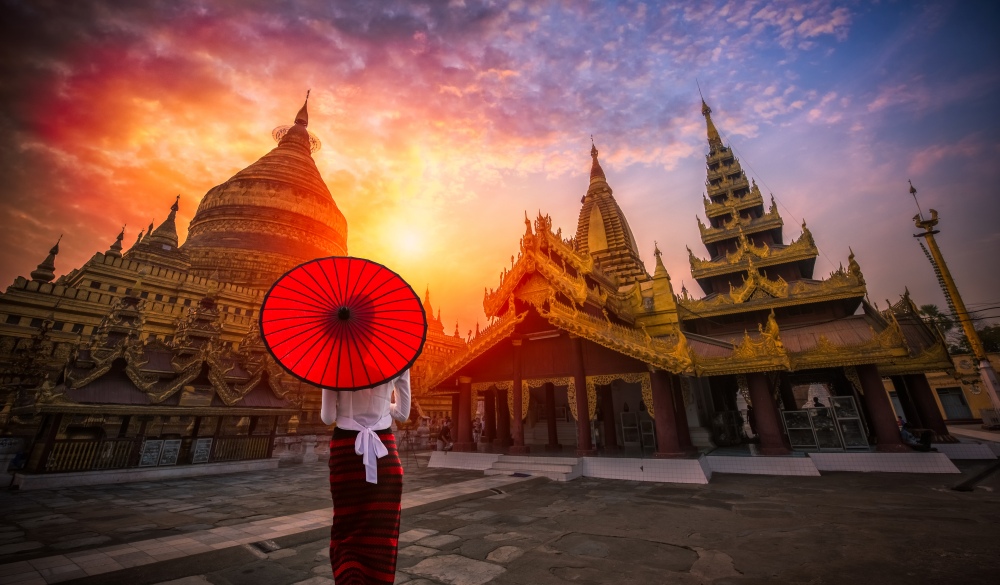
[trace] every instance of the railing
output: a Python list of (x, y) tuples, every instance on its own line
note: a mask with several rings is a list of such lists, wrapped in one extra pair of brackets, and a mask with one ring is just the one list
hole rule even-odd
[(115, 440), (92, 441), (80, 440), (63, 440), (55, 442), (44, 465), (44, 472), (64, 472), (122, 468), (127, 467), (130, 455), (135, 444), (135, 439), (119, 439)]
[(216, 462), (266, 458), (268, 454), (268, 449), (272, 440), (270, 436), (262, 435), (260, 436), (225, 437), (217, 438), (214, 445), (212, 461)]
[[(41, 471), (48, 473), (98, 470), (123, 469), (137, 466), (139, 457), (132, 460), (133, 452), (141, 442), (142, 438), (91, 440), (58, 440), (54, 442)], [(214, 441), (211, 462), (233, 461), (268, 458), (272, 438), (268, 435), (255, 436), (219, 437)], [(184, 460), (177, 463), (185, 464), (190, 461)]]

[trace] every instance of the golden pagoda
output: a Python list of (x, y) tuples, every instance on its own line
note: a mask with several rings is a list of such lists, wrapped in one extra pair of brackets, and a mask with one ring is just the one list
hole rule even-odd
[[(60, 242), (27, 278), (17, 277), (0, 297), (0, 434), (37, 438), (27, 441), (29, 472), (37, 474), (168, 465), (217, 463), (270, 457), (275, 437), (297, 429), (300, 435), (328, 431), (319, 418), (320, 393), (284, 373), (265, 352), (257, 325), (262, 296), (276, 278), (293, 266), (315, 257), (346, 254), (347, 225), (311, 156), (320, 142), (307, 131), (308, 113), (304, 103), (292, 125), (275, 129), (276, 148), (205, 195), (190, 226), (188, 241), (179, 242), (176, 221), (181, 197), (172, 202), (165, 220), (142, 231), (131, 248), (123, 249), (124, 227), (106, 251), (95, 253), (85, 264), (55, 278)], [(159, 445), (163, 453), (146, 452), (146, 445)]]
[(592, 144), (589, 186), (583, 198), (575, 238), (565, 239), (546, 214), (526, 222), (517, 257), (496, 289), (487, 289), (483, 303), (491, 324), (431, 377), (428, 387), (457, 396), (458, 435), (455, 450), (473, 450), (468, 423), (476, 400), (486, 401), (486, 437), (492, 448), (520, 454), (531, 449), (557, 450), (573, 445), (579, 455), (648, 447), (660, 457), (683, 456), (698, 449), (752, 443), (756, 454), (783, 455), (793, 450), (905, 450), (881, 378), (888, 375), (938, 441), (950, 440), (923, 372), (950, 368), (942, 337), (922, 322), (908, 295), (882, 311), (867, 303), (865, 278), (852, 251), (843, 265), (824, 279), (814, 275), (817, 246), (804, 222), (798, 239), (785, 243), (782, 220), (773, 197), (767, 209), (755, 180), (748, 180), (732, 150), (723, 143), (705, 101), (701, 101), (708, 134), (706, 224), (698, 220), (707, 260), (689, 253), (692, 275), (706, 294), (696, 299), (685, 288), (676, 296), (657, 245), (654, 250), (656, 267), (650, 276), (639, 259), (634, 238)]

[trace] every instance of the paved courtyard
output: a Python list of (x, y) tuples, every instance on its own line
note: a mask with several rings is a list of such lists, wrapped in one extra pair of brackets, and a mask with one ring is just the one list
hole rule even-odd
[[(689, 486), (581, 478), (564, 484), (537, 478), (484, 477), (478, 472), (422, 468), (407, 461), (397, 582), (415, 585), (659, 583), (803, 583), (991, 583), (1000, 570), (996, 530), (1000, 523), (1000, 473), (990, 476), (969, 493), (949, 489), (987, 467), (987, 463), (960, 463), (963, 476), (837, 473), (814, 477), (778, 477), (716, 474), (709, 485)], [(196, 585), (332, 585), (328, 556), (329, 494), (324, 464), (286, 466), (272, 471), (175, 481), (0, 494), (0, 583), (98, 583)]]

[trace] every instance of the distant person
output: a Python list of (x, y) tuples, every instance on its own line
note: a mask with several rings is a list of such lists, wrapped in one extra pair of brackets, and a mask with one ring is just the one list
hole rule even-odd
[(446, 419), (445, 423), (444, 423), (438, 436), (439, 443), (443, 451), (449, 451), (452, 449), (453, 445), (450, 428), (450, 419)]
[(902, 416), (898, 416), (897, 419), (897, 426), (901, 431), (903, 427), (906, 423)]
[(911, 433), (908, 425), (904, 423), (900, 430), (900, 435), (903, 442), (914, 450), (924, 452), (932, 451), (931, 443), (932, 439), (932, 434), (930, 430), (921, 430), (919, 439)]
[(753, 436), (756, 437), (757, 435), (756, 422), (756, 418), (754, 410), (752, 406), (748, 404), (747, 411), (747, 418), (750, 429)]
[(825, 404), (821, 403), (818, 397), (813, 397), (812, 409), (813, 408), (825, 408)]

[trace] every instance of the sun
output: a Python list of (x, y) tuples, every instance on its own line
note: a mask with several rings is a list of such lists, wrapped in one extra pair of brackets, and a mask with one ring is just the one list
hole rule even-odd
[(410, 227), (397, 230), (397, 244), (401, 255), (411, 258), (422, 256), (425, 247), (423, 234), (417, 230)]

